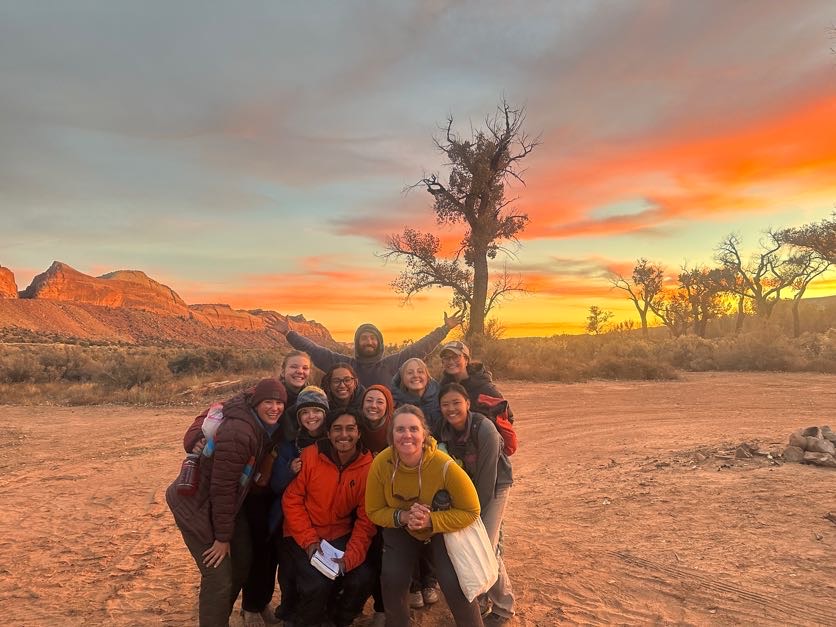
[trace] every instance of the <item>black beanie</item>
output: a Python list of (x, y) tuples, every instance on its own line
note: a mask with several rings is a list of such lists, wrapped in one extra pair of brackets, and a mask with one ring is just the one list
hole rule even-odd
[(249, 402), (251, 407), (256, 408), (262, 401), (270, 399), (274, 400), (278, 400), (285, 404), (287, 401), (287, 393), (283, 384), (278, 380), (274, 378), (267, 378), (261, 380), (256, 386)]

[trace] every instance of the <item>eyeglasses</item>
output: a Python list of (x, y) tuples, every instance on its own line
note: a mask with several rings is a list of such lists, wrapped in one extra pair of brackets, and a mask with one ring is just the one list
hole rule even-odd
[(441, 361), (444, 362), (450, 362), (457, 361), (464, 356), (457, 354), (449, 354), (445, 355), (441, 355)]
[(349, 376), (350, 377), (346, 377), (338, 379), (331, 379), (332, 383), (336, 386), (343, 386), (347, 387), (353, 382), (357, 380), (353, 377)]

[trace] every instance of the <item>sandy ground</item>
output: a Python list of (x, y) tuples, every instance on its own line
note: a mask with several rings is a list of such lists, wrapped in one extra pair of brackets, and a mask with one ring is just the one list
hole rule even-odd
[[(836, 470), (772, 462), (763, 456), (748, 460), (725, 459), (739, 442), (756, 440), (764, 450), (780, 448), (793, 428), (836, 423), (836, 377), (810, 374), (711, 374), (690, 374), (676, 383), (600, 382), (573, 385), (502, 382), (514, 408), (522, 446), (514, 457), (515, 485), (505, 526), (506, 562), (518, 599), (517, 625), (590, 624), (836, 624), (836, 526), (822, 516), (836, 509)], [(4, 424), (0, 439), (0, 622), (18, 625), (180, 625), (196, 623), (197, 572), (165, 506), (163, 494), (181, 462), (180, 437), (197, 409), (65, 408), (0, 406)], [(422, 626), (450, 625), (450, 616), (441, 604), (415, 615)]]

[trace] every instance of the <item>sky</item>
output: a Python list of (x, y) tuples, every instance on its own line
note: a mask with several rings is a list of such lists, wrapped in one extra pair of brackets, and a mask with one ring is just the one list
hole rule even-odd
[[(710, 263), (716, 243), (732, 232), (740, 234), (746, 254), (754, 252), (765, 229), (805, 224), (829, 216), (836, 206), (836, 5), (830, 0), (577, 1), (251, 2), (182, 1), (41, 3), (0, 0), (0, 263), (11, 269), (21, 290), (56, 259), (92, 276), (122, 269), (140, 270), (174, 289), (187, 303), (226, 303), (240, 309), (265, 308), (322, 322), (338, 340), (349, 340), (360, 323), (376, 322), (389, 342), (418, 338), (441, 323), (451, 294), (438, 288), (404, 303), (390, 285), (404, 266), (380, 257), (386, 237), (408, 227), (436, 232), (444, 241), (456, 242), (461, 234), (436, 226), (429, 193), (404, 190), (426, 174), (449, 172), (433, 143), (448, 115), (462, 135), (481, 127), (502, 99), (526, 109), (525, 130), (542, 142), (524, 162), (524, 184), (510, 184), (507, 194), (531, 220), (506, 264), (530, 289), (494, 311), (508, 337), (581, 332), (591, 304), (613, 311), (617, 320), (638, 319), (629, 301), (607, 281), (611, 272), (629, 273), (639, 256), (663, 264), (672, 277), (682, 264)], [(810, 289), (810, 296), (836, 294), (836, 279), (832, 273)]]

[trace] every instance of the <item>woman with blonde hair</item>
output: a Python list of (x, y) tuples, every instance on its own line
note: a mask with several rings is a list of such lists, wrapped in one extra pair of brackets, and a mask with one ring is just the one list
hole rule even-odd
[[(445, 545), (443, 534), (464, 529), (479, 517), (479, 501), (475, 488), (465, 472), (447, 455), (438, 449), (421, 410), (414, 405), (404, 405), (395, 411), (390, 432), (390, 446), (375, 457), (367, 480), (366, 511), (371, 521), (383, 528), (384, 549), (381, 580), (387, 625), (400, 627), (409, 624), (408, 595), (413, 572), (425, 541), (431, 548), (439, 582), (457, 626), (483, 626), (477, 601), (468, 602), (462, 590)], [(449, 509), (432, 511), (434, 497), (446, 490), (452, 503)]]

